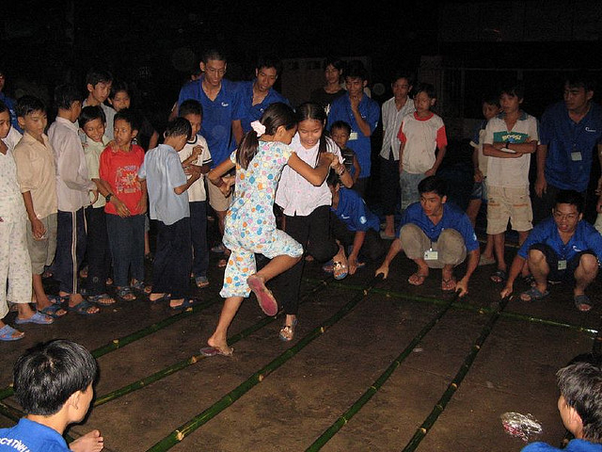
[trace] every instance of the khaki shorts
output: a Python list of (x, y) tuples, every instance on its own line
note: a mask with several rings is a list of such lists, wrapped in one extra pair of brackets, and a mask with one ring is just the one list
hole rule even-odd
[(44, 267), (51, 265), (55, 257), (57, 242), (57, 214), (52, 214), (44, 218), (40, 219), (46, 230), (45, 238), (42, 240), (34, 240), (32, 232), (31, 223), (28, 219), (26, 224), (27, 234), (27, 243), (31, 261), (33, 275), (41, 275), (44, 271)]
[(513, 230), (520, 232), (530, 231), (532, 227), (533, 214), (528, 187), (521, 188), (488, 186), (487, 228), (487, 233), (491, 235), (500, 234), (506, 232), (509, 219)]
[(230, 205), (232, 199), (232, 195), (225, 197), (221, 191), (220, 188), (215, 185), (209, 181), (207, 181), (207, 188), (210, 206), (216, 211), (221, 212), (227, 211)]

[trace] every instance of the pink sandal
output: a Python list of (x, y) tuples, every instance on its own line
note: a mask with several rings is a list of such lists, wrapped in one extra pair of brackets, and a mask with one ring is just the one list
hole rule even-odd
[(252, 275), (247, 278), (247, 283), (257, 298), (262, 311), (269, 316), (275, 316), (278, 312), (278, 304), (271, 291), (267, 289), (262, 278), (256, 275)]

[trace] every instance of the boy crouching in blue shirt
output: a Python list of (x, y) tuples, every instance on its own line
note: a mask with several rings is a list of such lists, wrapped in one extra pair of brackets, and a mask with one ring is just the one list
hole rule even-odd
[(168, 124), (164, 136), (164, 143), (153, 149), (148, 151), (139, 172), (139, 178), (147, 180), (151, 219), (157, 220), (157, 246), (153, 268), (153, 288), (149, 299), (154, 302), (170, 299), (170, 308), (177, 310), (186, 309), (194, 304), (193, 300), (186, 297), (192, 262), (189, 199), (186, 191), (200, 176), (200, 167), (192, 165), (188, 170), (190, 177), (186, 176), (177, 152), (181, 151), (191, 137), (192, 129), (189, 121), (183, 118), (178, 118)]
[[(332, 170), (327, 180), (332, 195), (331, 218), (331, 224), (334, 236), (341, 245), (350, 250), (348, 257), (348, 271), (351, 275), (355, 273), (357, 269), (364, 265), (363, 259), (375, 261), (383, 257), (387, 250), (386, 244), (379, 236), (380, 222), (377, 216), (370, 211), (359, 194), (353, 190), (341, 186), (339, 176)], [(324, 270), (329, 270), (329, 266), (325, 266)], [(363, 260), (360, 261), (360, 254)]]

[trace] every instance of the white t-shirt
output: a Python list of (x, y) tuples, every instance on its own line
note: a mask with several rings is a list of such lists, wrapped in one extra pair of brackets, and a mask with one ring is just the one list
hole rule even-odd
[(447, 145), (447, 141), (445, 127), (442, 118), (435, 114), (426, 118), (419, 118), (415, 112), (404, 117), (397, 137), (405, 144), (402, 157), (403, 171), (412, 174), (422, 174), (432, 168), (436, 160), (436, 149)]
[[(504, 158), (489, 156), (487, 174), (487, 181), (488, 185), (496, 187), (519, 188), (528, 187), (529, 183), (529, 173), (531, 158), (531, 154), (524, 154), (520, 157), (516, 158)], [(507, 126), (504, 120), (504, 114), (499, 115), (491, 119), (486, 126), (485, 133), (484, 144), (492, 144), (495, 142), (504, 142), (509, 141), (513, 143), (524, 143), (535, 140), (539, 141), (537, 118), (523, 112), (511, 131), (507, 131)]]
[[(193, 164), (200, 166), (213, 163), (210, 151), (205, 138), (198, 134), (191, 141), (187, 142), (183, 149), (178, 154), (182, 162), (192, 155), (193, 149), (195, 146), (199, 145), (204, 149)], [(201, 175), (201, 177), (191, 185), (187, 191), (188, 193), (189, 202), (197, 202), (206, 200), (205, 179), (205, 175)]]
[[(313, 212), (316, 208), (324, 205), (330, 206), (332, 202), (332, 196), (326, 181), (317, 187), (313, 185), (298, 173), (286, 165), (283, 170), (276, 194), (275, 202), (284, 209), (284, 214), (290, 216), (307, 216)], [(293, 138), (291, 145), (298, 157), (312, 167), (316, 168), (316, 160), (319, 148), (319, 142), (310, 149), (306, 149), (300, 142), (298, 132)], [(327, 152), (335, 154), (338, 158), (340, 163), (344, 162), (339, 148), (332, 139), (326, 137), (327, 147)]]

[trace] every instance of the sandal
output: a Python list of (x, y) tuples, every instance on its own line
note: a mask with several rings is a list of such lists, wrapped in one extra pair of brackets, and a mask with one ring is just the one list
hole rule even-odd
[(25, 336), (24, 332), (19, 331), (7, 324), (0, 329), (0, 341), (16, 341), (21, 339)]
[(135, 294), (133, 293), (131, 288), (127, 286), (122, 286), (124, 287), (117, 287), (116, 292), (118, 298), (122, 301), (135, 301), (137, 298)]
[(68, 302), (68, 297), (63, 297), (59, 295), (48, 295), (47, 297), (50, 302), (55, 305), (62, 306), (67, 300)]
[(89, 296), (87, 298), (89, 302), (102, 306), (108, 306), (113, 304), (116, 302), (114, 298), (110, 297), (108, 294), (104, 293), (99, 295)]
[(205, 357), (211, 357), (220, 355), (223, 356), (232, 356), (234, 349), (230, 347), (228, 351), (226, 351), (218, 347), (209, 346), (200, 349), (200, 354)]
[(490, 265), (495, 263), (496, 261), (494, 257), (487, 257), (483, 254), (481, 254), (480, 257), (479, 261), (478, 266), (485, 266)]
[(279, 332), (279, 339), (284, 342), (288, 342), (293, 340), (295, 332), (296, 327), (298, 323), (298, 319), (294, 319), (293, 324), (291, 325), (283, 325)]
[(442, 279), (441, 286), (441, 290), (445, 292), (450, 292), (455, 290), (456, 288), (457, 283), (456, 278), (452, 277), (448, 279)]
[(17, 317), (14, 322), (19, 325), (31, 323), (33, 324), (46, 325), (52, 324), (55, 320), (53, 318), (38, 311), (36, 311), (31, 317), (24, 319)]
[[(191, 308), (197, 305), (197, 301), (191, 298), (184, 298), (183, 302), (181, 304), (177, 305), (174, 306), (170, 305), (170, 309), (177, 311), (186, 310), (186, 309)], [(154, 300), (155, 303), (158, 300)]]
[(506, 281), (507, 277), (507, 273), (503, 270), (502, 270), (497, 269), (499, 270), (497, 270), (491, 274), (490, 279), (493, 283), (500, 284)]
[(423, 285), (425, 280), (428, 276), (428, 275), (421, 274), (417, 272), (413, 274), (408, 278), (408, 283), (414, 286), (419, 286)]
[[(67, 311), (60, 305), (56, 304), (52, 304), (50, 305), (45, 307), (41, 309), (38, 309), (38, 312), (40, 312), (45, 315), (46, 315), (55, 319), (62, 317), (67, 314)], [(63, 311), (60, 314), (59, 311)]]
[(84, 316), (89, 316), (98, 314), (100, 311), (98, 307), (92, 304), (88, 301), (84, 299), (84, 300), (74, 306), (67, 306), (67, 310), (78, 314)]
[(131, 288), (132, 288), (141, 292), (142, 292), (147, 295), (151, 293), (152, 287), (149, 285), (145, 285), (143, 281), (141, 281), (133, 279), (131, 283)]
[(335, 280), (341, 280), (348, 276), (348, 268), (346, 264), (336, 261), (338, 262), (334, 262), (333, 267), (333, 275)]
[(521, 293), (520, 299), (525, 302), (537, 301), (541, 300), (545, 298), (550, 294), (548, 290), (541, 292), (535, 285), (528, 290)]
[(263, 279), (256, 275), (252, 275), (247, 278), (247, 284), (256, 296), (259, 303), (260, 307), (265, 314), (269, 316), (275, 316), (278, 312), (278, 304), (271, 291), (267, 289), (263, 280)]
[(334, 263), (332, 260), (326, 263), (322, 266), (322, 270), (327, 273), (332, 274), (334, 271)]
[(522, 274), (520, 278), (524, 284), (528, 286), (532, 286), (535, 282), (535, 279), (532, 274), (528, 274), (530, 275), (522, 276)]
[(207, 277), (205, 276), (198, 276), (196, 277), (195, 278), (195, 283), (198, 288), (204, 288), (209, 286), (209, 282)]
[(573, 300), (576, 307), (580, 312), (587, 312), (591, 310), (593, 306), (593, 305), (588, 296), (584, 294), (580, 294), (582, 295), (578, 295), (574, 296)]

